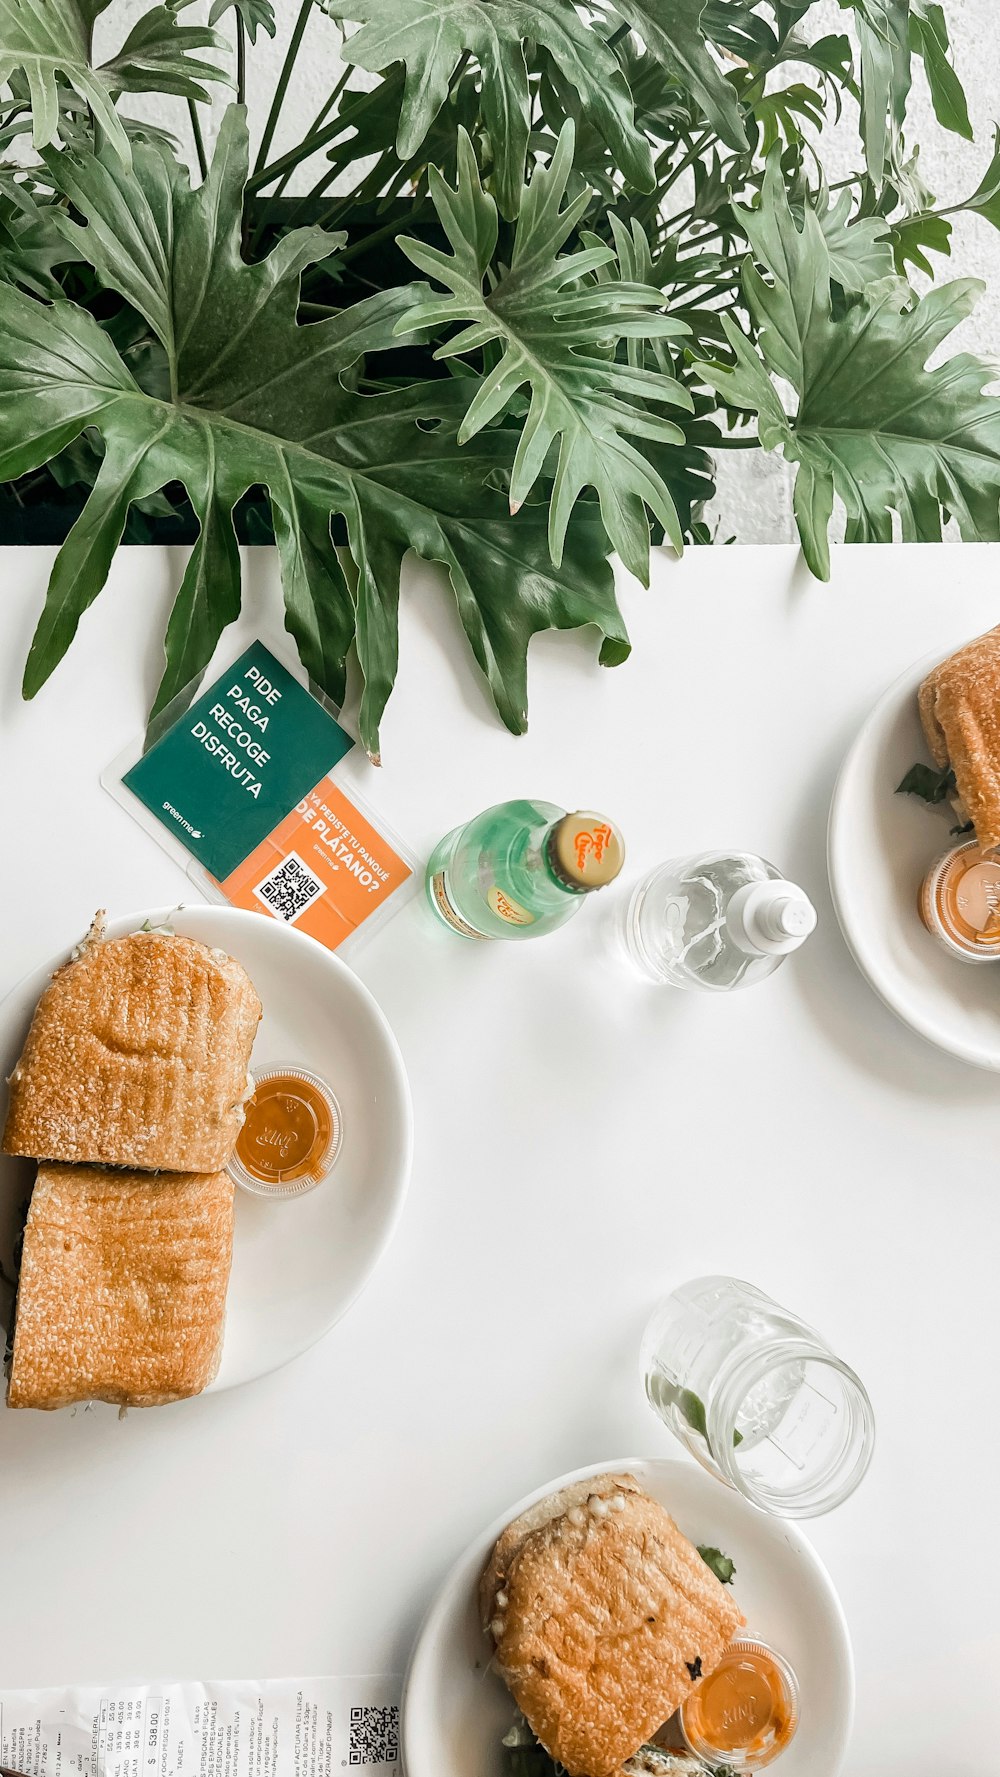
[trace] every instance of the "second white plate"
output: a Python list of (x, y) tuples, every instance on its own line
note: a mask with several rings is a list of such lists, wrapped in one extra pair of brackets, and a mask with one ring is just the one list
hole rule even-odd
[(403, 1702), (403, 1760), (408, 1777), (503, 1777), (501, 1739), (514, 1719), (515, 1705), (503, 1682), (489, 1671), (489, 1651), (478, 1620), (477, 1585), (495, 1541), (506, 1524), (541, 1498), (577, 1480), (611, 1471), (631, 1473), (672, 1515), (680, 1528), (693, 1542), (718, 1547), (735, 1561), (734, 1593), (752, 1631), (786, 1654), (796, 1672), (801, 1692), (801, 1725), (780, 1763), (781, 1777), (837, 1777), (846, 1754), (854, 1707), (853, 1661), (846, 1623), (832, 1583), (814, 1550), (795, 1524), (764, 1515), (691, 1462), (627, 1459), (594, 1465), (560, 1477), (512, 1506), (471, 1544), (448, 1575), (421, 1628), (407, 1677)]
[[(412, 1119), (408, 1081), (395, 1038), (374, 999), (354, 973), (316, 942), (282, 923), (251, 912), (201, 905), (136, 913), (109, 921), (109, 937), (137, 930), (147, 917), (153, 925), (168, 920), (176, 932), (227, 950), (245, 966), (265, 1010), (253, 1049), (252, 1070), (287, 1061), (313, 1068), (333, 1086), (344, 1117), (343, 1144), (332, 1173), (318, 1188), (300, 1197), (272, 1203), (237, 1190), (235, 1239), (222, 1360), (212, 1391), (228, 1388), (275, 1370), (314, 1344), (345, 1312), (364, 1285), (391, 1236), (402, 1206), (411, 1165)], [(41, 991), (81, 934), (71, 934), (60, 952), (46, 966), (21, 982), (0, 1005), (0, 1070), (6, 1076), (14, 1066)], [(32, 1163), (0, 1157), (0, 1253), (10, 1253), (9, 1226), (32, 1182)]]
[(845, 760), (833, 795), (828, 834), (829, 875), (836, 911), (848, 945), (873, 989), (902, 1020), (928, 1041), (981, 1068), (1000, 1070), (1000, 963), (968, 964), (948, 954), (929, 934), (918, 915), (918, 894), (923, 879), (935, 859), (956, 841), (948, 833), (955, 820), (950, 807), (932, 808), (916, 797), (894, 793), (911, 764), (929, 759), (917, 709), (917, 687), (941, 656), (934, 654), (911, 668), (888, 689), (862, 727)]

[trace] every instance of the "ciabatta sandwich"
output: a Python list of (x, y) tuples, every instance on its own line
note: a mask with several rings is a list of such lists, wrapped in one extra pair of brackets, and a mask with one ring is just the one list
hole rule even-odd
[(696, 1680), (710, 1673), (745, 1620), (736, 1603), (663, 1508), (628, 1474), (606, 1474), (582, 1481), (542, 1501), (512, 1523), (500, 1537), (480, 1585), (481, 1616), (499, 1669), (538, 1742), (573, 1777), (611, 1777), (643, 1747), (684, 1701)]
[(225, 952), (163, 930), (143, 931), (112, 939), (103, 938), (99, 918), (78, 954), (56, 973), (39, 1001), (22, 1054), (13, 1071), (3, 1146), (6, 1153), (56, 1161), (210, 1173), (225, 1167), (231, 1157), (244, 1116), (250, 1053), (262, 1009), (246, 970)]
[(232, 1256), (235, 1187), (226, 1173), (151, 1174), (45, 1164), (39, 1168), (26, 1223), (18, 1289), (7, 1402), (10, 1407), (51, 1409), (99, 1399), (127, 1407), (160, 1405), (200, 1393), (215, 1376), (221, 1352), (226, 1293)]
[(996, 628), (973, 641), (933, 669), (919, 687), (919, 712), (928, 746), (939, 771), (952, 771), (955, 783), (952, 801), (961, 822), (971, 821), (981, 850), (1000, 846), (1000, 628)]

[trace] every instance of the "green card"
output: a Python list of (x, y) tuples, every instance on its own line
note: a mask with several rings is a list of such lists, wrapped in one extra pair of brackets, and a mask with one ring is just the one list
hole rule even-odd
[(170, 832), (218, 879), (226, 878), (350, 749), (354, 741), (261, 642), (255, 642), (199, 698), (153, 747), (124, 776), (123, 783)]

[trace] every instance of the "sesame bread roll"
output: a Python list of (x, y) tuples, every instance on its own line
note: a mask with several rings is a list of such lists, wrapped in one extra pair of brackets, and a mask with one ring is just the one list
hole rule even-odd
[(9, 1407), (51, 1409), (99, 1399), (130, 1408), (160, 1405), (198, 1394), (214, 1379), (221, 1354), (226, 1294), (232, 1256), (235, 1188), (226, 1173), (149, 1174), (90, 1167), (40, 1166), (29, 1208), (18, 1287), (13, 1351), (7, 1399)]
[(918, 698), (921, 721), (931, 754), (939, 769), (952, 768), (956, 782), (955, 806), (963, 821), (971, 819), (979, 845), (984, 851), (1000, 846), (1000, 626), (976, 639), (934, 668), (921, 685)]
[(610, 1474), (585, 1480), (537, 1504), (508, 1527), (499, 1540), (480, 1584), (481, 1615), (500, 1670), (538, 1741), (574, 1777), (612, 1777), (683, 1703), (697, 1679), (710, 1673), (745, 1620), (736, 1604), (667, 1513), (631, 1476)]
[(243, 1119), (250, 1053), (261, 1014), (259, 999), (242, 965), (224, 952), (164, 931), (138, 932), (106, 941), (97, 921), (80, 952), (56, 973), (39, 1001), (22, 1054), (13, 1071), (3, 1145), (6, 1153), (55, 1161), (212, 1173), (229, 1163)]

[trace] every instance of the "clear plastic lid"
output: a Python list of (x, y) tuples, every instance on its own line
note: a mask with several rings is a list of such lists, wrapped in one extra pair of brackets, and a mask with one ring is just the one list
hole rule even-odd
[(330, 1173), (340, 1150), (343, 1128), (340, 1106), (330, 1087), (319, 1075), (294, 1063), (274, 1065), (257, 1076), (228, 1172), (238, 1186), (256, 1195), (273, 1198), (287, 1198), (309, 1192)]
[(788, 1661), (767, 1644), (752, 1638), (739, 1638), (730, 1644), (718, 1666), (694, 1688), (680, 1711), (679, 1721), (683, 1739), (690, 1750), (711, 1765), (720, 1763), (744, 1774), (760, 1770), (771, 1764), (787, 1747), (797, 1729), (799, 1714), (798, 1685)]
[(974, 839), (951, 849), (935, 863), (922, 885), (919, 904), (921, 916), (928, 929), (949, 952), (973, 963), (1000, 960), (1000, 858), (994, 853), (983, 853)]

